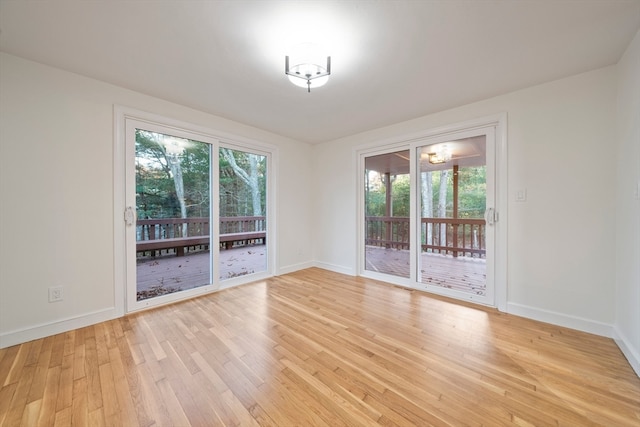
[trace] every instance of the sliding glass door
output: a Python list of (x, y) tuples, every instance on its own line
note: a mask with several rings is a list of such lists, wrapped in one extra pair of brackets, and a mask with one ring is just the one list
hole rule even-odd
[(369, 271), (407, 278), (410, 276), (410, 190), (411, 184), (409, 150), (403, 150), (388, 153), (369, 156), (365, 158), (365, 203), (365, 241), (364, 268)]
[(495, 227), (498, 217), (496, 211), (496, 138), (495, 125), (453, 131), (413, 140), (388, 151), (363, 151), (360, 155), (362, 177), (361, 257), (360, 272), (364, 275), (439, 294), (494, 305)]
[(218, 267), (220, 280), (227, 280), (237, 277), (267, 271), (267, 249), (266, 245), (267, 227), (266, 207), (267, 161), (266, 155), (244, 150), (222, 147), (219, 151), (219, 240), (220, 253)]
[(454, 294), (466, 294), (469, 298), (484, 299), (491, 290), (487, 285), (487, 255), (491, 256), (487, 232), (487, 222), (485, 218), (488, 197), (493, 197), (488, 192), (493, 186), (488, 186), (487, 149), (487, 133), (457, 139), (449, 137), (444, 141), (421, 145), (416, 150), (418, 165), (418, 194), (420, 210), (418, 269), (417, 280), (428, 289)]
[(170, 134), (152, 131), (142, 128), (135, 128), (135, 213), (136, 220), (135, 229), (136, 251), (136, 302), (159, 297), (211, 284), (212, 267), (210, 246), (211, 240), (210, 232), (211, 212), (210, 205), (211, 145), (203, 142), (174, 136)]
[(221, 142), (207, 135), (150, 122), (127, 119), (126, 124), (126, 208), (124, 213), (127, 253), (126, 270), (126, 307), (129, 311), (178, 300), (247, 281), (252, 277), (269, 275), (270, 253), (267, 249), (268, 223), (268, 181), (269, 152)]

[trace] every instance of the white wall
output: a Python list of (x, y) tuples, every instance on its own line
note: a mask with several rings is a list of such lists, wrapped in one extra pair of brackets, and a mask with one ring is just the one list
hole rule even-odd
[[(508, 311), (599, 333), (610, 334), (615, 315), (615, 154), (615, 145), (616, 67), (608, 67), (491, 99), (323, 144), (314, 147), (315, 174), (323, 179), (316, 179), (316, 256), (317, 265), (356, 275), (356, 165), (353, 155), (354, 147), (379, 141), (401, 141), (403, 136), (443, 126), (506, 112), (508, 116)], [(514, 202), (515, 190), (526, 188), (528, 199), (524, 204)], [(331, 174), (325, 173), (328, 163), (333, 165)]]
[(618, 99), (617, 112), (618, 126), (617, 143), (618, 141), (616, 196), (617, 215), (616, 220), (616, 282), (615, 329), (617, 342), (640, 376), (640, 196), (638, 192), (640, 188), (640, 31), (632, 42), (618, 66)]
[[(113, 104), (145, 111), (276, 146), (279, 153), (279, 173), (277, 179), (277, 234), (279, 253), (277, 268), (284, 272), (308, 265), (312, 255), (310, 243), (310, 146), (224, 119), (206, 114), (104, 83), (1, 53), (0, 61), (0, 347), (22, 340), (115, 316), (115, 287), (124, 285), (114, 277)], [(48, 303), (48, 286), (64, 285), (63, 302)]]

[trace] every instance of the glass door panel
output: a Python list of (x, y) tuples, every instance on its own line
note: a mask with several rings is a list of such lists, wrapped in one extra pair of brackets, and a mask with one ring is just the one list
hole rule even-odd
[(267, 233), (266, 200), (267, 156), (229, 148), (219, 148), (219, 210), (220, 223), (219, 246), (219, 278), (222, 280), (267, 271), (267, 252), (266, 239)]
[(409, 150), (365, 157), (365, 270), (409, 278), (410, 273), (410, 166)]
[(487, 296), (487, 231), (484, 217), (487, 206), (487, 135), (479, 135), (471, 137), (418, 147), (419, 165), (420, 233), (419, 237), (421, 248), (418, 261), (418, 281), (426, 285), (468, 294)]
[(135, 203), (137, 220), (135, 225), (136, 243), (136, 301), (141, 301), (207, 285), (212, 283), (210, 240), (211, 229), (210, 224), (210, 188), (211, 144), (140, 129), (135, 129)]

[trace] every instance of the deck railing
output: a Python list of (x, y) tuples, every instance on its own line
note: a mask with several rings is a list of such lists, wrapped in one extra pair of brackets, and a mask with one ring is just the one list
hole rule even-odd
[[(422, 252), (450, 254), (455, 257), (462, 256), (484, 258), (486, 250), (485, 229), (485, 219), (477, 219), (427, 218), (422, 218), (420, 231)], [(366, 216), (366, 231), (365, 244), (397, 249), (409, 249), (410, 244), (409, 217), (388, 217)]]
[[(195, 217), (191, 218), (173, 218), (141, 219), (136, 222), (136, 230), (137, 252), (155, 256), (157, 251), (175, 252), (179, 256), (184, 254), (185, 248), (191, 248), (195, 250), (208, 249), (209, 245), (210, 226), (208, 217)], [(250, 243), (266, 243), (266, 216), (242, 216), (240, 217), (220, 217), (220, 228), (219, 241), (220, 247), (226, 249)]]
[(209, 235), (209, 218), (205, 217), (194, 217), (192, 218), (172, 218), (140, 219), (136, 221), (136, 240), (139, 241), (169, 239), (170, 238), (179, 238), (191, 236), (205, 236)]

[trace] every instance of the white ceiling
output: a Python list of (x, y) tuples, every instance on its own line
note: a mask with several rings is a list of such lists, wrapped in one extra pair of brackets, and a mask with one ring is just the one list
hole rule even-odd
[[(303, 142), (319, 143), (433, 113), (507, 92), (616, 63), (640, 27), (640, 0), (534, 0), (348, 1), (230, 1), (182, 0), (60, 1), (0, 0), (0, 50), (5, 52), (87, 76), (283, 135)], [(308, 92), (289, 83), (284, 73), (284, 56), (292, 44), (307, 41), (321, 42), (332, 57), (332, 75), (326, 86)]]

